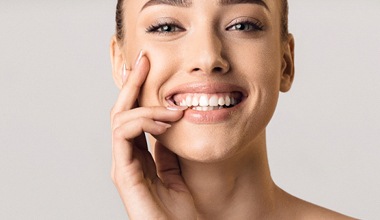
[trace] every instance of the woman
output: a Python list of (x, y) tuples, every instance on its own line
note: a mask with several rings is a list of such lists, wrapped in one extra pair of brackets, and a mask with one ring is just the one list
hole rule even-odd
[[(271, 177), (267, 159), (265, 130), (274, 112), (280, 92), (287, 92), (291, 87), (294, 76), (294, 38), (287, 30), (287, 1), (269, 0), (119, 0), (117, 10), (117, 33), (111, 41), (111, 56), (114, 79), (121, 91), (111, 113), (113, 149), (113, 165), (111, 175), (131, 219), (352, 219), (346, 216), (312, 204), (292, 196), (276, 186)], [(150, 138), (154, 151), (154, 160), (148, 150), (144, 132), (155, 136)]]

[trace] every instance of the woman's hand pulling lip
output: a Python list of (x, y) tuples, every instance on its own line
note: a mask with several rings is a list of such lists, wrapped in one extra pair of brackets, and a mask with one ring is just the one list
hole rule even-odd
[[(149, 151), (144, 132), (156, 135), (161, 135), (171, 128), (171, 124), (180, 120), (183, 116), (184, 107), (181, 107), (168, 109), (162, 106), (148, 107), (140, 107), (137, 103), (141, 88), (147, 78), (150, 68), (150, 64), (147, 56), (141, 52), (133, 69), (121, 74), (124, 81), (118, 98), (111, 112), (112, 140), (112, 163), (111, 176), (127, 209), (131, 219), (185, 219), (185, 217), (192, 216), (190, 219), (196, 219), (195, 214), (196, 213), (193, 199), (181, 175), (178, 159), (176, 155), (159, 142), (156, 142), (155, 150), (156, 154), (155, 161)], [(175, 211), (171, 210), (173, 198), (182, 205), (183, 210)], [(144, 212), (141, 212), (140, 207), (144, 207)]]

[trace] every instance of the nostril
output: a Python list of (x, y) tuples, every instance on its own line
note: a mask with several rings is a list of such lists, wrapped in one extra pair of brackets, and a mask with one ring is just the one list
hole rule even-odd
[(195, 68), (191, 71), (196, 72), (211, 73), (222, 73), (226, 72), (226, 69), (222, 67), (218, 67), (220, 66), (212, 68), (211, 72), (210, 69), (196, 68)]
[(215, 67), (214, 70), (216, 72), (222, 72), (224, 70), (220, 67)]

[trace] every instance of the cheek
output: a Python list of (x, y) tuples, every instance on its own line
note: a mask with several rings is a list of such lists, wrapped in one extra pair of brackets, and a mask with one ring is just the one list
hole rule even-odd
[(249, 128), (253, 130), (262, 130), (270, 120), (274, 112), (278, 100), (281, 76), (281, 61), (280, 44), (276, 44), (273, 39), (263, 39), (256, 43), (247, 44), (242, 47), (231, 56), (234, 60), (237, 71), (242, 77), (244, 77), (242, 81), (246, 83), (249, 89), (249, 93), (247, 105), (247, 113), (251, 116), (246, 120), (252, 120), (252, 123), (248, 123), (247, 126), (254, 125), (254, 128)]
[(162, 43), (151, 43), (149, 44), (145, 43), (143, 49), (150, 62), (150, 70), (146, 80), (142, 88), (140, 95), (139, 102), (141, 106), (161, 106), (165, 104), (162, 103), (164, 94), (162, 94), (162, 89), (164, 88), (165, 84), (172, 76), (176, 71), (180, 64), (177, 58), (173, 52), (175, 48)]
[(257, 42), (242, 44), (237, 51), (237, 49), (230, 50), (230, 56), (236, 71), (238, 75), (242, 76), (244, 81), (248, 83), (250, 88), (257, 89), (266, 90), (274, 92), (279, 90), (279, 87), (281, 75), (281, 61), (280, 44), (274, 43), (273, 39), (267, 39), (265, 38)]

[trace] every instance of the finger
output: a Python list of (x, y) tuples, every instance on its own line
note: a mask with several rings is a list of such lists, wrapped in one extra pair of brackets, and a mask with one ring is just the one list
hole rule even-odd
[[(148, 177), (145, 175), (149, 174), (149, 178), (153, 178), (157, 176), (155, 166), (152, 158), (148, 150), (145, 141), (145, 148), (142, 146), (134, 148), (135, 144), (135, 141), (131, 142), (126, 140), (127, 138), (136, 139), (131, 133), (126, 134), (122, 133), (122, 134), (116, 132), (115, 131), (113, 135), (112, 142), (113, 142), (112, 149), (112, 164), (111, 177), (113, 181), (116, 185), (125, 184), (132, 184), (138, 183), (139, 179), (143, 178), (139, 172), (139, 170), (144, 170), (143, 176)], [(154, 122), (151, 120), (146, 119), (145, 122), (141, 123), (142, 118), (138, 120), (141, 122), (129, 123), (124, 126), (120, 128), (121, 132), (134, 129), (138, 132), (135, 134), (142, 133), (138, 131), (145, 130), (154, 133), (159, 134), (164, 132), (171, 126), (164, 123)], [(136, 163), (132, 163), (136, 161), (137, 158), (140, 162), (137, 168)], [(140, 124), (140, 128), (136, 127)], [(125, 177), (129, 177), (126, 181)], [(154, 171), (149, 171), (152, 169)], [(140, 134), (139, 136), (144, 135)], [(151, 160), (149, 163), (149, 159)]]
[(120, 126), (123, 124), (138, 118), (149, 118), (155, 120), (155, 121), (172, 122), (178, 121), (182, 117), (184, 113), (182, 109), (186, 109), (184, 108), (178, 108), (178, 110), (176, 111), (166, 109), (168, 108), (160, 107), (139, 107), (141, 108), (130, 109), (132, 110), (120, 112), (115, 115), (112, 123), (112, 127), (115, 128)]
[(124, 124), (113, 131), (113, 153), (115, 160), (115, 169), (119, 166), (124, 167), (129, 165), (132, 160), (133, 146), (133, 140), (144, 132), (147, 132), (155, 135), (159, 135), (165, 132), (170, 126), (170, 125), (160, 122), (156, 122), (151, 119), (143, 118), (139, 118)]
[[(151, 120), (145, 119), (139, 119), (118, 128), (119, 130), (114, 130), (112, 137), (112, 160), (111, 177), (114, 183), (116, 180), (116, 170), (122, 168), (126, 168), (132, 162), (133, 150), (133, 145), (136, 144), (135, 140), (140, 138), (144, 139), (145, 143), (139, 143), (137, 147), (144, 151), (149, 151), (145, 139), (143, 132), (142, 134), (143, 129), (144, 131), (153, 133), (160, 134), (166, 131), (170, 126), (170, 125), (160, 122), (156, 122)], [(132, 141), (126, 140), (129, 138), (130, 139), (136, 139)], [(140, 134), (136, 138), (134, 134)], [(145, 121), (142, 124), (141, 121)]]
[(181, 175), (181, 171), (179, 163), (178, 156), (167, 148), (157, 141), (155, 147), (155, 157), (157, 169), (157, 174), (160, 178), (165, 186), (176, 191), (187, 192), (189, 191)]
[(126, 64), (123, 64), (122, 71), (122, 85), (125, 85), (123, 84), (127, 81), (129, 74), (130, 76), (131, 69), (127, 69)]
[(150, 67), (148, 58), (141, 52), (137, 61), (135, 67), (129, 74), (128, 79), (122, 88), (119, 95), (115, 105), (112, 110), (113, 114), (118, 113), (118, 112), (131, 109), (136, 101), (142, 85), (146, 79)]

